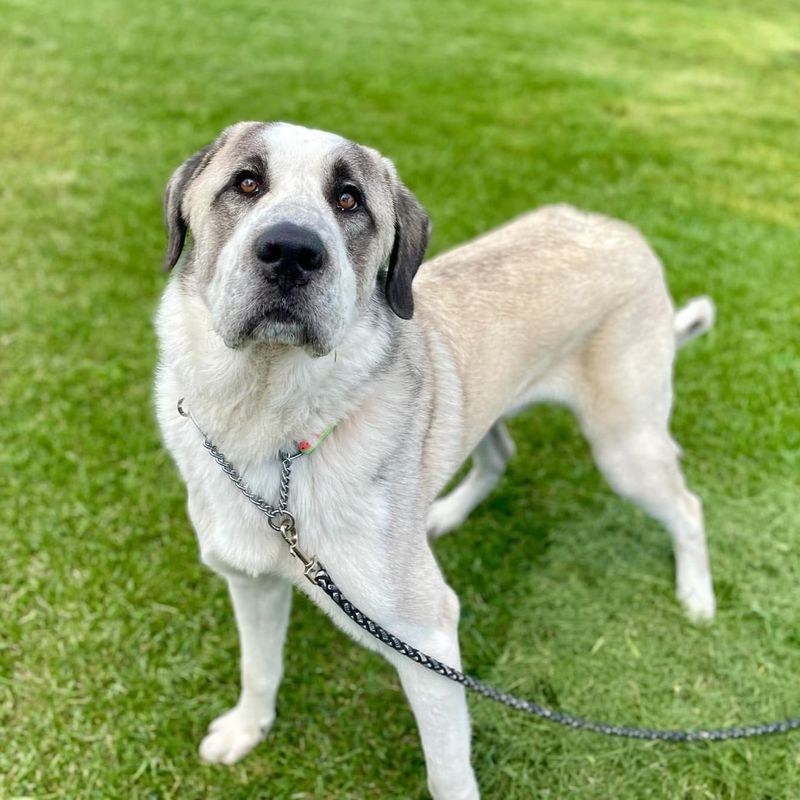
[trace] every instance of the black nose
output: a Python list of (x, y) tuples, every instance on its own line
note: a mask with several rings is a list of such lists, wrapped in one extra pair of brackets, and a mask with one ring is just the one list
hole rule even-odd
[(325, 248), (319, 236), (313, 231), (291, 223), (279, 223), (265, 230), (255, 241), (255, 254), (264, 265), (264, 270), (268, 280), (279, 285), (284, 290), (307, 283), (325, 264)]

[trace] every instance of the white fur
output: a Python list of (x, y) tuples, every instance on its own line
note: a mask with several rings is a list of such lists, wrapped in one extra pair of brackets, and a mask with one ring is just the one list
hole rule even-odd
[(715, 320), (715, 307), (713, 301), (708, 296), (703, 296), (692, 299), (675, 313), (675, 328), (677, 344), (680, 347), (705, 333), (713, 327)]

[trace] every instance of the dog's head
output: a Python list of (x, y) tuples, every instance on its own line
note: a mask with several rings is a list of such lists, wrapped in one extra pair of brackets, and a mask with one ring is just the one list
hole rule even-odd
[(392, 164), (375, 151), (328, 133), (282, 123), (243, 122), (226, 129), (216, 141), (196, 153), (174, 172), (165, 191), (164, 207), (169, 240), (165, 264), (171, 270), (181, 256), (188, 228), (192, 237), (191, 252), (183, 268), (192, 273), (208, 307), (215, 330), (231, 349), (260, 341), (307, 347), (317, 356), (330, 352), (381, 285), (390, 308), (404, 320), (413, 316), (412, 280), (424, 257), (429, 233), (429, 218), (415, 197), (399, 180)]

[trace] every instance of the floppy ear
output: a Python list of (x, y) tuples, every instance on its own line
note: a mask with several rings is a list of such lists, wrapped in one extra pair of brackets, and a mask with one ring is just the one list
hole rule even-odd
[(400, 180), (394, 177), (395, 239), (390, 257), (385, 289), (386, 299), (391, 309), (402, 319), (409, 319), (413, 316), (414, 304), (412, 289), (412, 281), (424, 258), (431, 230), (429, 216), (417, 199)]
[(167, 184), (164, 195), (163, 208), (165, 225), (168, 233), (168, 241), (164, 264), (164, 270), (170, 270), (175, 266), (180, 256), (184, 246), (187, 230), (187, 223), (182, 207), (183, 198), (191, 181), (208, 162), (216, 149), (216, 141), (199, 150), (174, 171)]

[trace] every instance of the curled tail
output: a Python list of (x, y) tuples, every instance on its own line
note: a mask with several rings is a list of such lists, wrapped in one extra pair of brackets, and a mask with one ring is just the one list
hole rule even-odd
[(676, 342), (678, 348), (695, 338), (704, 334), (713, 326), (715, 319), (715, 305), (709, 296), (702, 296), (689, 300), (686, 304), (676, 311), (674, 318), (674, 327)]

